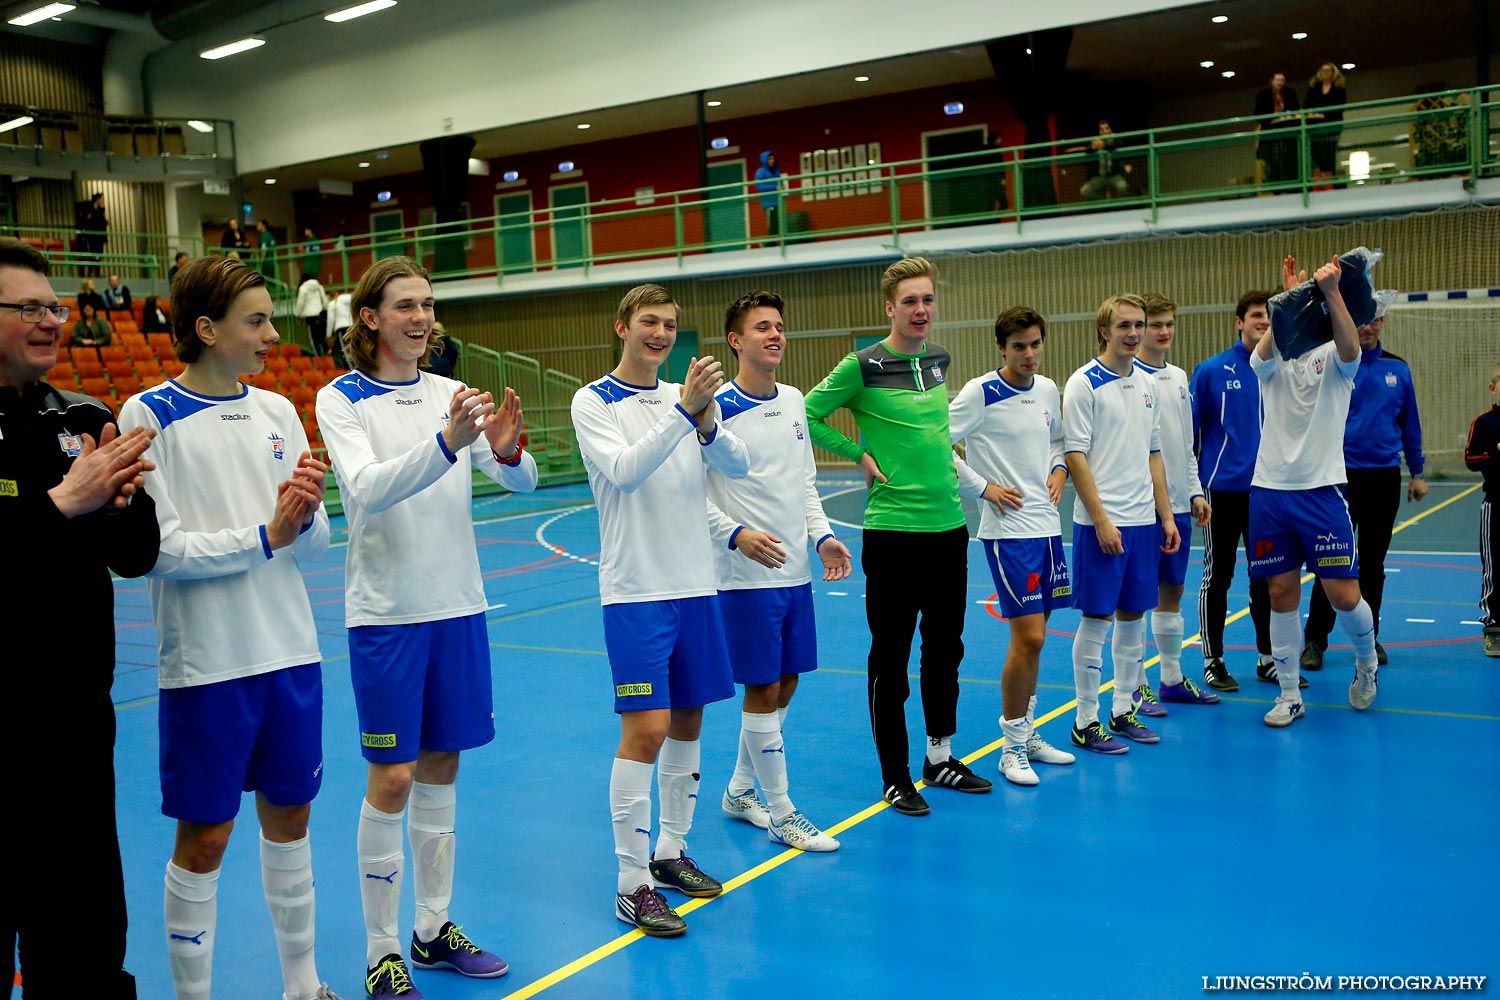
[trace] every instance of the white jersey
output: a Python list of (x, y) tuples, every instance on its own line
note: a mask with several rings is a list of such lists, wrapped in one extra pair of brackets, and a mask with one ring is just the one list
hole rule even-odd
[[(1085, 454), (1102, 507), (1115, 528), (1155, 524), (1157, 519), (1149, 455), (1161, 450), (1160, 407), (1155, 404), (1155, 383), (1145, 369), (1134, 363), (1130, 374), (1121, 377), (1095, 358), (1073, 374), (1066, 384), (1064, 399), (1065, 452)], [(1082, 499), (1075, 499), (1073, 519), (1076, 524), (1094, 524)]]
[[(777, 383), (775, 394), (768, 398), (753, 396), (731, 381), (717, 391), (721, 420), (748, 449), (749, 474), (736, 480), (713, 468), (708, 469), (709, 526), (716, 553), (717, 587), (724, 590), (802, 586), (812, 581), (811, 563), (805, 538), (815, 546), (833, 534), (816, 488), (816, 471), (802, 392), (792, 386)], [(780, 569), (767, 568), (729, 547), (741, 528), (767, 531), (779, 537), (788, 558)]]
[(278, 485), (292, 476), (301, 453), (309, 449), (304, 430), (292, 403), (278, 394), (246, 386), (237, 397), (208, 397), (191, 392), (173, 380), (126, 400), (118, 420), (122, 431), (144, 426), (159, 432), (145, 455), (158, 466), (144, 475), (145, 487), (155, 503), (161, 534), (160, 555), (147, 580), (158, 636), (160, 688), (181, 688), (240, 678), (321, 660), (318, 638), (298, 559), (317, 558), (329, 544), (328, 517), (321, 504), (312, 522), (291, 545), (272, 551), (264, 528), (274, 515)]
[(498, 463), (482, 434), (474, 444), (451, 455), (441, 438), (459, 382), (424, 371), (410, 382), (390, 383), (353, 370), (318, 390), (316, 415), (337, 480), (350, 534), (346, 558), (346, 626), (396, 625), (456, 618), (483, 612), (487, 607), (472, 523), (472, 465), (505, 488), (519, 493), (534, 490), (538, 477), (534, 458), (524, 450), (513, 466)]
[(1269, 361), (1252, 352), (1251, 365), (1259, 381), (1261, 393), (1261, 443), (1251, 485), (1280, 490), (1300, 490), (1347, 483), (1342, 442), (1360, 357), (1347, 362), (1338, 359), (1336, 343), (1330, 341), (1288, 362), (1275, 351)]
[(732, 478), (742, 478), (748, 471), (748, 452), (743, 442), (717, 422), (708, 444), (700, 444), (694, 419), (679, 405), (680, 385), (661, 381), (650, 387), (635, 386), (608, 375), (577, 390), (570, 411), (597, 508), (601, 541), (599, 579), (602, 604), (647, 602), (716, 595), (714, 553), (707, 518), (706, 468), (710, 464)]
[(996, 371), (968, 381), (949, 404), (949, 425), (953, 441), (967, 440), (967, 462), (959, 460), (961, 493), (972, 497), (976, 484), (980, 491), (990, 482), (1022, 491), (1023, 506), (1018, 510), (1007, 507), (1001, 515), (990, 502), (979, 500), (979, 538), (1047, 538), (1061, 535), (1059, 512), (1048, 497), (1047, 480), (1054, 469), (1066, 467), (1063, 454), (1063, 421), (1058, 389), (1052, 379), (1036, 374), (1030, 388), (1016, 388)]
[(1174, 514), (1191, 513), (1193, 498), (1204, 495), (1193, 445), (1194, 434), (1188, 376), (1183, 369), (1169, 363), (1159, 368), (1138, 360), (1136, 364), (1154, 379), (1155, 387), (1153, 395), (1160, 413), (1160, 441), (1169, 499)]

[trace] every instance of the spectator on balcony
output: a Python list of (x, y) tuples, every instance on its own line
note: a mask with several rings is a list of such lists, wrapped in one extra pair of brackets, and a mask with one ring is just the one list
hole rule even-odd
[(170, 288), (180, 270), (189, 261), (189, 255), (185, 252), (180, 251), (175, 255), (174, 264), (169, 270), (168, 279)]
[(782, 172), (773, 151), (767, 150), (760, 154), (761, 165), (755, 174), (756, 190), (762, 194), (760, 202), (766, 216), (768, 241), (774, 241), (781, 233), (780, 225), (778, 188)]
[(76, 346), (86, 346), (99, 347), (108, 346), (112, 339), (112, 328), (106, 319), (97, 312), (93, 304), (80, 304), (80, 318), (75, 321), (71, 333), (71, 345)]
[(157, 296), (151, 295), (144, 299), (141, 326), (141, 333), (171, 333), (171, 326), (164, 312), (160, 307)]
[(275, 252), (276, 240), (269, 227), (268, 221), (263, 218), (256, 223), (257, 239), (256, 248), (258, 252), (256, 270), (266, 277), (275, 278)]
[(303, 273), (303, 279), (298, 290), (294, 311), (296, 316), (304, 321), (308, 329), (310, 340), (315, 354), (322, 355), (327, 353), (327, 346), (326, 342), (328, 297), (315, 273)]
[(98, 260), (102, 253), (107, 240), (108, 221), (104, 208), (104, 196), (102, 192), (96, 192), (87, 200), (78, 202), (75, 208), (75, 217), (77, 232), (77, 251), (90, 256), (90, 263), (85, 265), (86, 273), (99, 274)]
[(80, 288), (76, 298), (77, 306), (81, 309), (85, 304), (92, 305), (97, 313), (105, 311), (105, 302), (103, 297), (97, 292), (96, 287), (92, 279), (86, 278), (80, 282)]
[(302, 233), (304, 244), (304, 253), (302, 269), (304, 276), (310, 275), (321, 280), (321, 266), (322, 248), (311, 226), (304, 226)]
[(228, 228), (221, 237), (220, 245), (222, 249), (233, 251), (245, 249), (250, 246), (247, 236), (243, 231), (237, 218), (229, 218), (228, 223)]
[(1128, 188), (1125, 174), (1131, 167), (1119, 163), (1115, 155), (1116, 140), (1110, 123), (1106, 118), (1098, 121), (1098, 135), (1086, 146), (1072, 147), (1069, 151), (1089, 152), (1093, 154), (1085, 167), (1087, 178), (1079, 192), (1086, 201), (1127, 196)]
[(118, 310), (131, 311), (132, 305), (132, 297), (128, 287), (122, 283), (119, 275), (111, 274), (108, 279), (108, 284), (103, 293), (104, 312), (112, 312)]
[(1270, 86), (1256, 94), (1254, 114), (1258, 116), (1275, 115), (1270, 120), (1257, 123), (1257, 131), (1265, 133), (1258, 143), (1258, 158), (1266, 163), (1264, 181), (1272, 183), (1297, 179), (1299, 174), (1296, 138), (1277, 137), (1279, 132), (1295, 125), (1299, 119), (1300, 103), (1295, 91), (1287, 88), (1285, 73), (1277, 72), (1270, 77)]
[(1339, 68), (1333, 62), (1324, 62), (1310, 82), (1303, 104), (1309, 124), (1324, 126), (1310, 133), (1310, 152), (1314, 171), (1330, 175), (1338, 172), (1337, 153), (1341, 127), (1334, 124), (1343, 121), (1342, 105), (1347, 103), (1346, 80)]

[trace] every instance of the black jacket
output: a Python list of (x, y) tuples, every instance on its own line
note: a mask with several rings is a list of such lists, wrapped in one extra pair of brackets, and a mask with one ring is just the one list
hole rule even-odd
[[(115, 421), (109, 410), (96, 400), (39, 382), (21, 390), (0, 386), (0, 534), (7, 548), (7, 596), (1, 604), (13, 655), (23, 648), (48, 651), (56, 658), (49, 663), (47, 652), (9, 656), (0, 682), (18, 713), (25, 715), (30, 694), (69, 690), (79, 695), (108, 697), (115, 663), (112, 571), (124, 577), (141, 577), (154, 566), (160, 544), (154, 501), (141, 489), (123, 511), (109, 507), (68, 520), (58, 511), (47, 491), (65, 477), (86, 432), (97, 442), (105, 425)], [(31, 724), (66, 725), (66, 720), (33, 718)]]

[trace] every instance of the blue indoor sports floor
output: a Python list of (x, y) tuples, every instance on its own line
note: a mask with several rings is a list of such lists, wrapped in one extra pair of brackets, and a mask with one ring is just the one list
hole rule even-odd
[[(785, 728), (792, 795), (798, 807), (844, 842), (835, 855), (805, 855), (772, 846), (762, 831), (724, 818), (717, 803), (734, 761), (740, 708), (728, 701), (705, 711), (702, 795), (689, 853), (731, 888), (719, 899), (680, 906), (691, 927), (681, 939), (647, 940), (616, 921), (607, 784), (618, 733), (596, 595), (597, 520), (583, 484), (476, 501), (474, 514), (489, 600), (498, 740), (464, 756), (459, 784), (458, 865), (452, 915), (471, 937), (511, 962), (505, 979), (470, 982), (446, 971), (414, 974), (428, 998), (757, 997), (1168, 997), (1202, 995), (1204, 975), (1468, 975), (1497, 973), (1495, 829), (1500, 828), (1500, 662), (1483, 657), (1478, 625), (1477, 491), (1440, 482), (1422, 505), (1405, 504), (1390, 559), (1381, 638), (1390, 653), (1373, 710), (1355, 714), (1346, 702), (1353, 657), (1336, 629), (1328, 668), (1311, 676), (1306, 720), (1277, 732), (1260, 723), (1276, 689), (1255, 682), (1249, 616), (1233, 618), (1225, 636), (1242, 691), (1215, 707), (1171, 706), (1160, 744), (1040, 771), (1040, 787), (1014, 788), (998, 777), (1000, 670), (1008, 629), (987, 604), (993, 591), (981, 552), (972, 550), (958, 750), (997, 786), (989, 796), (930, 789), (931, 816), (908, 819), (884, 807), (865, 706), (866, 633), (857, 560), (862, 489), (835, 479), (824, 485), (828, 508), (856, 555), (856, 575), (840, 584), (814, 583), (823, 669), (802, 681)], [(305, 569), (325, 653), (325, 779), (312, 816), (320, 975), (347, 999), (362, 996), (364, 941), (353, 848), (363, 783), (343, 624), (343, 548)], [(142, 582), (118, 581), (118, 804), (131, 924), (128, 965), (147, 1000), (172, 997), (160, 900), (174, 826), (158, 812), (155, 638)], [(247, 796), (221, 877), (214, 995), (222, 1000), (279, 997), (281, 981), (260, 882), (253, 807)], [(1072, 717), (1071, 612), (1055, 614), (1042, 662), (1038, 721), (1053, 744), (1066, 745)], [(908, 706), (915, 755), (923, 744), (917, 695)], [(1231, 615), (1246, 606), (1243, 564), (1230, 598)], [(1190, 637), (1196, 630), (1195, 575), (1184, 603)], [(1198, 677), (1197, 648), (1187, 649), (1183, 663)], [(408, 890), (401, 927), (410, 935), (412, 906)]]

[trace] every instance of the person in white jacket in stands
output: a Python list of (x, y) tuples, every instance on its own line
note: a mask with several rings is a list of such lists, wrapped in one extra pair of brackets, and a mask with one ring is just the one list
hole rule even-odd
[(315, 354), (322, 355), (327, 353), (326, 339), (329, 299), (316, 275), (308, 273), (303, 275), (303, 279), (299, 287), (293, 313), (306, 324)]

